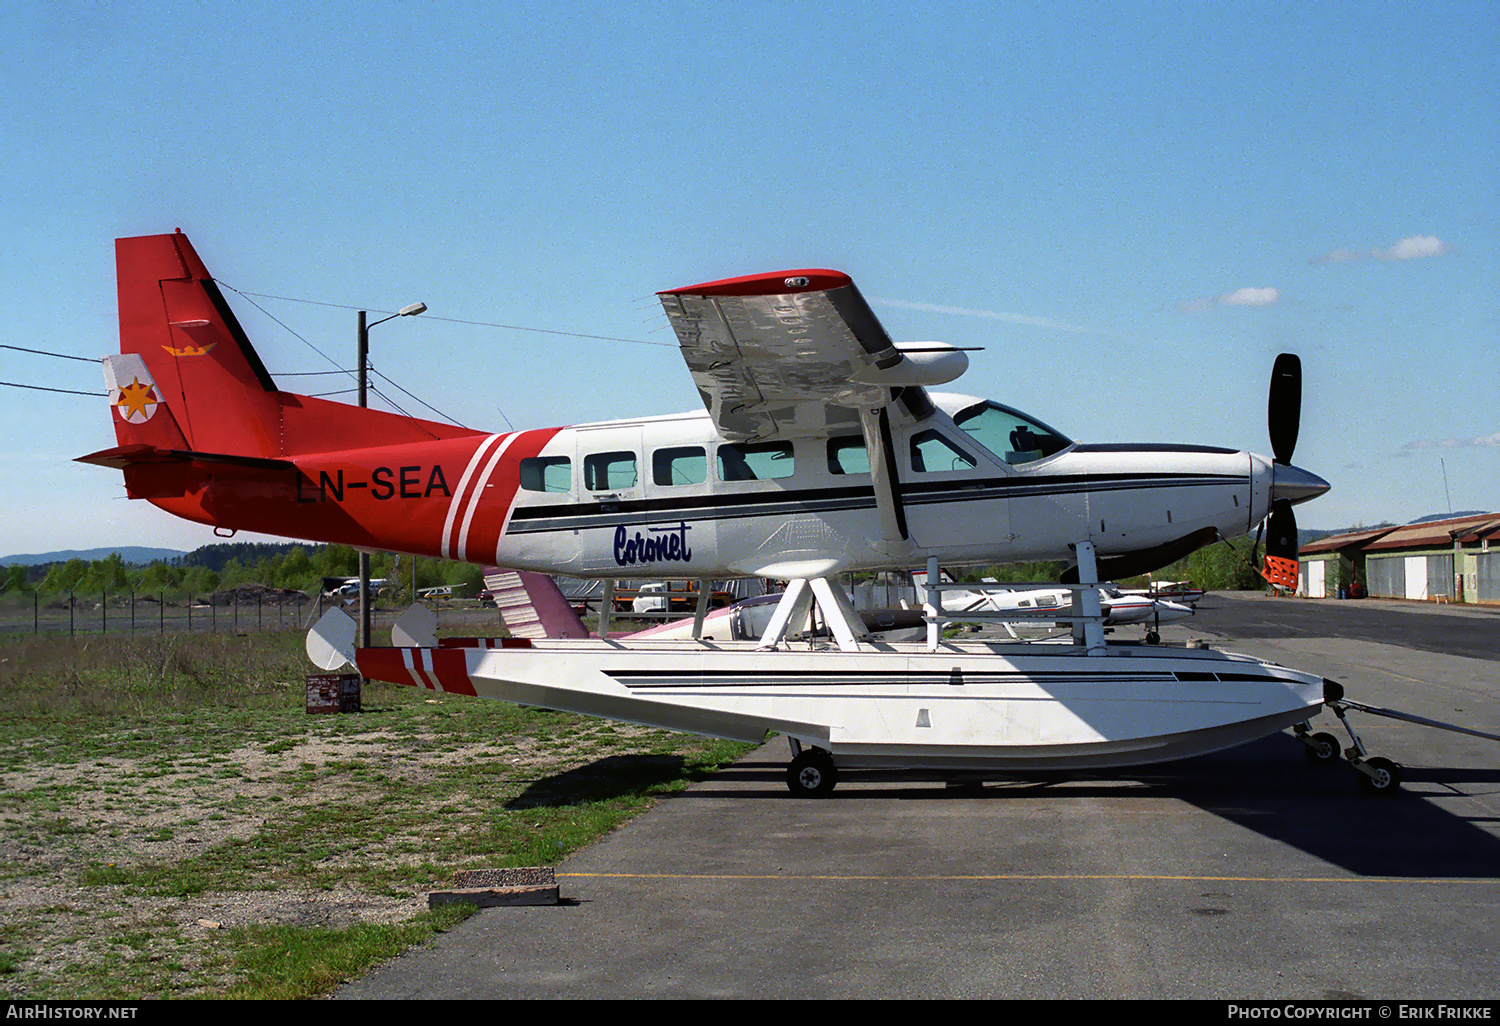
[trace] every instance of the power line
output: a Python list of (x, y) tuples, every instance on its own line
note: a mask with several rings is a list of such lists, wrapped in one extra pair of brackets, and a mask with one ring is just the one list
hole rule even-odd
[(98, 398), (107, 396), (107, 393), (99, 392), (88, 392), (75, 390), (52, 388), (4, 381), (0, 381), (0, 385), (26, 389), (87, 396)]
[(407, 390), (396, 382), (386, 376), (372, 365), (370, 371), (389, 383), (393, 387), (401, 391), (413, 400), (434, 413), (457, 425), (462, 426), (457, 420), (437, 409)]
[(98, 358), (92, 358), (80, 357), (68, 354), (55, 353), (10, 345), (0, 344), (0, 348), (7, 349), (29, 353), (73, 360), (90, 363), (99, 363)]
[[(255, 294), (245, 293), (221, 281), (217, 283), (230, 289), (243, 297), (264, 314), (327, 360), (339, 370), (332, 372), (306, 372), (310, 374), (316, 373), (323, 374), (343, 373), (356, 378), (355, 372), (343, 369), (338, 362), (313, 344), (251, 299), (251, 295), (259, 295), (263, 298), (279, 298), (286, 299), (290, 297), (278, 297)], [(436, 409), (418, 398), (379, 372), (374, 371), (382, 378), (424, 406), (458, 426), (463, 427), (458, 421)], [(390, 405), (405, 416), (410, 417), (411, 415), (388, 397), (373, 387), (367, 386)], [(311, 303), (315, 305), (334, 306), (339, 305), (307, 300), (289, 300)], [(322, 393), (322, 396), (344, 394), (343, 392)]]
[[(609, 336), (604, 336), (536, 327), (504, 324), (493, 322), (484, 322), (439, 316), (428, 313), (422, 318), (427, 321), (440, 321), (471, 326), (478, 326), (517, 331), (530, 332), (591, 340), (675, 348), (677, 343), (669, 343)], [(239, 294), (247, 297), (251, 296), (348, 310), (371, 309), (363, 307), (268, 294), (249, 293), (234, 289)], [(395, 312), (380, 310), (371, 312), (390, 313)]]

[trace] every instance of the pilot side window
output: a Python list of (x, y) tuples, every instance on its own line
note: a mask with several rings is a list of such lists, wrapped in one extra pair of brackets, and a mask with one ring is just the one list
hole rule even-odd
[(917, 472), (947, 472), (974, 469), (975, 460), (933, 430), (927, 430), (913, 436), (911, 442), (911, 460), (913, 470)]
[(655, 450), (652, 461), (653, 483), (657, 485), (678, 485), (701, 484), (707, 482), (707, 460), (705, 450), (701, 447), (678, 447)]
[(588, 455), (584, 460), (585, 489), (592, 491), (602, 491), (635, 487), (637, 480), (636, 455), (632, 452), (608, 452)]
[(795, 473), (793, 447), (791, 442), (772, 442), (723, 445), (718, 448), (718, 472), (722, 481), (743, 481), (776, 479), (790, 477)]
[(1014, 411), (991, 402), (982, 402), (959, 412), (954, 418), (956, 424), (980, 444), (1009, 464), (1020, 464), (1050, 456), (1071, 444), (1070, 440), (1045, 425), (1027, 418)]
[(828, 459), (829, 473), (837, 475), (860, 474), (870, 474), (869, 456), (862, 436), (842, 436), (829, 439), (828, 445)]
[(571, 469), (571, 460), (567, 457), (532, 457), (521, 460), (519, 467), (519, 479), (521, 488), (528, 491), (561, 493), (570, 492), (572, 488)]

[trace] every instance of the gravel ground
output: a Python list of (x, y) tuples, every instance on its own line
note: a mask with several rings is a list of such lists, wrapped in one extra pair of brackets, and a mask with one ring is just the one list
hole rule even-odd
[[(262, 834), (268, 823), (290, 818), (301, 810), (348, 799), (350, 784), (346, 775), (317, 768), (356, 760), (399, 779), (402, 803), (430, 802), (420, 818), (442, 825), (451, 793), (421, 786), (446, 764), (465, 765), (484, 761), (508, 779), (525, 780), (565, 772), (599, 758), (598, 750), (571, 754), (520, 735), (434, 750), (439, 739), (373, 730), (340, 737), (314, 737), (286, 746), (249, 743), (163, 772), (161, 751), (136, 759), (115, 756), (66, 760), (51, 752), (25, 768), (0, 774), (0, 995), (9, 998), (84, 996), (128, 998), (215, 993), (231, 980), (220, 942), (226, 930), (257, 925), (334, 928), (405, 921), (426, 910), (426, 889), (403, 895), (374, 893), (349, 880), (324, 888), (284, 886), (261, 890), (210, 890), (178, 897), (143, 894), (141, 887), (108, 882), (115, 866), (123, 876), (145, 866), (169, 866)], [(431, 859), (425, 852), (384, 852), (368, 844), (353, 857), (397, 861)], [(646, 730), (613, 724), (612, 737), (626, 741)], [(389, 835), (392, 848), (411, 840), (410, 835)]]

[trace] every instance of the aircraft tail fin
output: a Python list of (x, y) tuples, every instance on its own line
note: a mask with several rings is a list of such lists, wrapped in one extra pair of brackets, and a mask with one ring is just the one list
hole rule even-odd
[[(122, 445), (137, 442), (160, 444), (169, 419), (179, 439), (164, 448), (272, 457), (282, 453), (280, 404), (276, 387), (235, 316), (186, 236), (180, 232), (116, 240), (118, 294), (122, 356), (106, 362), (107, 384), (114, 364), (114, 386), (111, 390), (117, 436)], [(125, 374), (154, 390), (154, 402), (141, 392), (125, 393)]]
[(267, 458), (476, 435), (473, 430), (278, 390), (222, 292), (184, 233), (116, 239), (121, 355), (105, 362), (118, 443), (210, 454)]
[(515, 571), (491, 567), (486, 570), (485, 583), (493, 594), (501, 618), (512, 637), (536, 639), (541, 638), (588, 638), (589, 633), (552, 578), (546, 574), (524, 571)]

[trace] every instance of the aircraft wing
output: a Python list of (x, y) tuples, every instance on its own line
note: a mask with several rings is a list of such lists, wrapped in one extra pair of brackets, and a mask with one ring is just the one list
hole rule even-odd
[(850, 278), (837, 270), (805, 269), (733, 278), (658, 293), (697, 387), (722, 436), (731, 441), (816, 436), (860, 428), (860, 410), (873, 411), (889, 404), (896, 387), (938, 384), (955, 379), (967, 366), (967, 357), (956, 348), (935, 343), (894, 344)]

